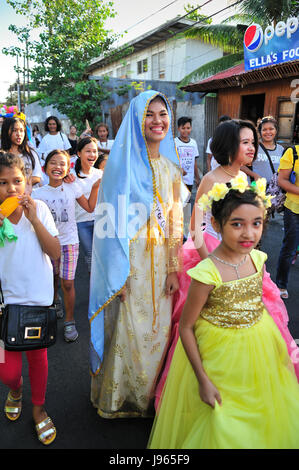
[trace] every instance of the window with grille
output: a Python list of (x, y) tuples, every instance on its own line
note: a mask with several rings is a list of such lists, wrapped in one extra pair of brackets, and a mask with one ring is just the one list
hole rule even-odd
[(130, 65), (128, 64), (126, 64), (121, 66), (116, 69), (116, 74), (117, 78), (129, 78), (130, 70)]
[(142, 60), (141, 60), (137, 62), (137, 70), (138, 74), (140, 74), (144, 73), (148, 71), (148, 62), (147, 58)]
[(164, 51), (152, 55), (152, 79), (165, 79), (165, 53)]

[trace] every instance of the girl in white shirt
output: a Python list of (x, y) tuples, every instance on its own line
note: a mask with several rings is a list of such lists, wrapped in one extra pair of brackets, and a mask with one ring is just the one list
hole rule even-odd
[(109, 129), (106, 123), (101, 123), (96, 126), (95, 133), (96, 137), (98, 140), (98, 145), (99, 153), (106, 154), (104, 155), (109, 155), (109, 154), (114, 142), (114, 140), (108, 140), (109, 134)]
[(25, 122), (21, 119), (12, 117), (13, 118), (5, 118), (2, 126), (1, 135), (1, 148), (4, 150), (22, 158), (24, 162), (27, 180), (30, 176), (32, 186), (37, 185), (40, 183), (42, 176), (42, 171), (38, 156), (36, 152), (29, 144)]
[(65, 183), (64, 180), (68, 173), (70, 168), (70, 157), (67, 152), (60, 150), (54, 150), (47, 155), (44, 168), (46, 173), (49, 178), (49, 184), (35, 190), (33, 196), (36, 199), (40, 199), (44, 201), (50, 209), (59, 232), (59, 239), (61, 246), (61, 256), (59, 261), (53, 262), (55, 282), (54, 283), (54, 300), (56, 304), (58, 297), (58, 283), (60, 278), (63, 293), (66, 316), (64, 326), (64, 337), (66, 341), (74, 341), (78, 338), (78, 333), (75, 326), (74, 314), (75, 298), (75, 291), (74, 282), (79, 252), (79, 243), (75, 215), (75, 203), (78, 202), (86, 212), (93, 212), (95, 208), (100, 179), (94, 182), (88, 200), (84, 195), (82, 189), (75, 183)]
[[(85, 137), (78, 142), (77, 152), (78, 156), (75, 166), (76, 183), (82, 190), (85, 197), (88, 198), (92, 189), (94, 182), (102, 178), (103, 171), (99, 169), (93, 168), (98, 158), (97, 140), (92, 137)], [(89, 273), (91, 269), (91, 262), (92, 246), (94, 223), (95, 214), (86, 212), (77, 202), (76, 204), (76, 220), (80, 242), (83, 248)]]
[[(57, 149), (61, 150), (70, 151), (71, 145), (69, 141), (67, 135), (61, 132), (62, 126), (61, 121), (55, 116), (51, 116), (46, 119), (44, 126), (45, 130), (47, 133), (43, 138), (37, 150), (40, 160), (43, 166), (45, 161), (48, 154), (52, 151)], [(49, 183), (49, 180), (47, 176), (44, 171), (42, 179), (42, 184), (44, 185)]]
[[(21, 158), (8, 153), (0, 152), (0, 205), (5, 199), (15, 196), (19, 197), (19, 206), (6, 220), (0, 209), (0, 224), (5, 231), (5, 226), (11, 224), (17, 241), (5, 241), (0, 248), (0, 276), (5, 304), (33, 305), (50, 306), (53, 301), (53, 272), (49, 256), (56, 260), (60, 254), (60, 247), (57, 237), (58, 233), (48, 208), (42, 201), (35, 201), (25, 192), (26, 186), (26, 176), (24, 163)], [(47, 349), (41, 349), (26, 352), (29, 368), (33, 409), (33, 418), (39, 440), (46, 445), (50, 444), (56, 438), (56, 429), (44, 408), (48, 371)], [(0, 380), (10, 388), (4, 408), (6, 417), (11, 421), (15, 421), (19, 418), (22, 408), (22, 352), (10, 351), (3, 351), (0, 346), (1, 358), (5, 353), (5, 360), (0, 362)]]
[(62, 126), (60, 120), (55, 116), (51, 116), (46, 119), (45, 124), (45, 130), (47, 133), (43, 138), (38, 148), (38, 153), (41, 159), (45, 160), (48, 154), (53, 150), (58, 149), (67, 151), (71, 149), (71, 145), (69, 141), (67, 135), (61, 132)]

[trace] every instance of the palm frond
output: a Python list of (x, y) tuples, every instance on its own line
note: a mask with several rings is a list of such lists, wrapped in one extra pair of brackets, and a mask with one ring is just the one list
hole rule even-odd
[(206, 43), (210, 44), (216, 47), (220, 47), (223, 51), (228, 53), (240, 51), (242, 48), (243, 36), (241, 32), (235, 26), (223, 24), (219, 24), (215, 25), (200, 25), (199, 27), (195, 27), (188, 30), (184, 33), (186, 37), (199, 39)]
[(225, 56), (205, 64), (184, 77), (178, 85), (179, 88), (203, 79), (213, 75), (234, 66), (243, 62), (243, 53), (238, 53), (232, 54)]
[(259, 24), (263, 27), (267, 27), (268, 23), (265, 19), (265, 17), (255, 16), (251, 14), (243, 13), (240, 13), (233, 15), (228, 18), (224, 19), (220, 24), (226, 24), (238, 26), (236, 25), (241, 24), (245, 26), (248, 26), (254, 23), (258, 23)]
[(254, 17), (264, 18), (264, 22), (268, 24), (272, 22), (277, 22), (285, 19), (289, 16), (294, 16), (298, 11), (298, 2), (293, 0), (243, 0), (240, 5), (240, 9), (241, 13), (245, 13), (253, 16)]

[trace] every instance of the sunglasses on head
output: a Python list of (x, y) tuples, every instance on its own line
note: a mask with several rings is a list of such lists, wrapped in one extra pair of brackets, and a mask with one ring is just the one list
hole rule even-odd
[(266, 116), (262, 118), (260, 122), (262, 123), (264, 122), (271, 121), (275, 121), (276, 123), (276, 119), (272, 116)]

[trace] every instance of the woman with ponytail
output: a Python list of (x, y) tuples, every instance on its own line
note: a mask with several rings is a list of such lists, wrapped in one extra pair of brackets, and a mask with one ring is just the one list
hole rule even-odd
[[(103, 171), (93, 167), (98, 158), (98, 151), (97, 140), (92, 137), (85, 137), (78, 141), (77, 153), (78, 157), (75, 164), (75, 168), (76, 182), (80, 187), (85, 197), (88, 199), (93, 185), (96, 181), (102, 177)], [(87, 212), (76, 202), (76, 219), (80, 243), (83, 248), (84, 253), (89, 272), (91, 268), (91, 258), (93, 234), (94, 222), (95, 217), (94, 212), (90, 213)]]

